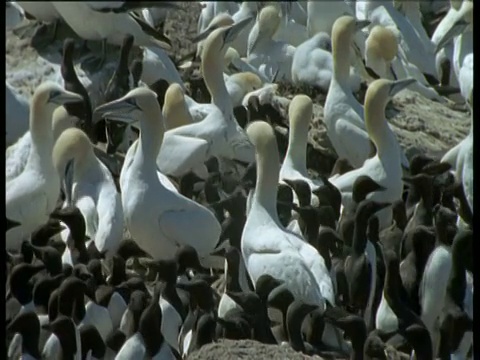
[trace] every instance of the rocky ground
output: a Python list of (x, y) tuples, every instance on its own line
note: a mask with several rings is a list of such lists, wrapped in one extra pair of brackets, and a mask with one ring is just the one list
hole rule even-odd
[[(406, 89), (397, 95), (387, 110), (387, 116), (392, 126), (408, 156), (420, 152), (439, 157), (465, 137), (469, 131), (470, 115), (465, 111), (454, 110), (450, 103), (446, 105), (431, 101)], [(6, 78), (16, 88), (27, 97), (31, 96), (36, 86), (47, 79), (54, 80), (58, 79), (58, 67), (61, 51), (61, 39), (42, 51), (38, 45), (32, 46), (32, 36), (34, 28), (29, 27), (19, 31), (7, 32), (6, 43)], [(266, 346), (253, 341), (223, 341), (206, 346), (196, 353), (191, 355), (188, 359), (256, 359), (261, 358), (284, 359), (304, 359), (309, 358), (292, 350), (287, 346)], [(177, 60), (192, 52), (196, 48), (190, 40), (196, 34), (197, 22), (200, 7), (198, 3), (183, 3), (185, 11), (171, 14), (165, 25), (165, 32), (172, 39), (173, 49), (170, 55)], [(330, 148), (323, 121), (323, 108), (325, 96), (319, 95), (314, 97), (314, 119), (309, 136), (309, 143), (315, 148)], [(278, 94), (290, 100), (300, 90), (289, 87), (280, 86)], [(113, 64), (118, 52), (112, 50), (109, 56)], [(67, 28), (61, 37), (74, 36)], [(109, 77), (114, 66), (110, 66), (109, 73), (98, 75), (105, 78)], [(284, 106), (280, 112), (286, 114), (287, 110)]]

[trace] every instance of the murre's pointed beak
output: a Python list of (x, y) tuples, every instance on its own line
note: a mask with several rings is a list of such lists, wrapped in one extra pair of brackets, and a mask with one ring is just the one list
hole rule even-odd
[(392, 82), (392, 83), (389, 94), (390, 96), (394, 96), (395, 95), (410, 85), (416, 82), (417, 80), (413, 78), (410, 78), (406, 79), (399, 80)]

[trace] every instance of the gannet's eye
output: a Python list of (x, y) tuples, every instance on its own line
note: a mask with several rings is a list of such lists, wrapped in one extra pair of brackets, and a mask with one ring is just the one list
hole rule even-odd
[(50, 95), (48, 100), (49, 102), (59, 96), (62, 93), (58, 90), (54, 90), (50, 92)]

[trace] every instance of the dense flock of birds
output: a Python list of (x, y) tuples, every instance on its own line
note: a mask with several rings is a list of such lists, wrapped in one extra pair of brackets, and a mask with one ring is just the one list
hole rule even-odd
[[(391, 98), (406, 88), (438, 102), (448, 102), (446, 94), (459, 93), (472, 112), (473, 72), (473, 1), (340, 1), (256, 2), (202, 2), (195, 53), (178, 64), (165, 53), (172, 43), (162, 32), (168, 11), (185, 11), (174, 2), (6, 2), (6, 29), (16, 27), (24, 18), (50, 24), (45, 34), (54, 41), (59, 23), (65, 22), (83, 41), (102, 41), (102, 51), (88, 60), (100, 71), (106, 62), (106, 43), (122, 46), (117, 66), (100, 99), (93, 95), (97, 84), (74, 66), (76, 41), (65, 39), (58, 81), (40, 83), (29, 102), (7, 83), (6, 207), (6, 326), (8, 359), (181, 359), (218, 339), (251, 339), (268, 344), (281, 344), (308, 355), (318, 354), (326, 358), (385, 359), (395, 354), (423, 360), (473, 358), (473, 278), (472, 267), (473, 167), (473, 131), (439, 160), (419, 153), (408, 160), (384, 115)], [(290, 101), (276, 95), (279, 82), (318, 89), (326, 93), (323, 122), (338, 159), (332, 171), (313, 178), (306, 165), (307, 140), (313, 116), (313, 101), (308, 95), (298, 94)], [(279, 152), (282, 101), (287, 101), (289, 127), (286, 153)], [(422, 23), (422, 12), (439, 14), (431, 37)], [(112, 154), (122, 154), (122, 170), (115, 174), (108, 161)], [(196, 85), (184, 83), (178, 71), (192, 75), (200, 61)], [(354, 95), (366, 81), (368, 85), (363, 106)], [(210, 100), (202, 104), (187, 94), (202, 93)], [(107, 152), (97, 145), (107, 143)]]

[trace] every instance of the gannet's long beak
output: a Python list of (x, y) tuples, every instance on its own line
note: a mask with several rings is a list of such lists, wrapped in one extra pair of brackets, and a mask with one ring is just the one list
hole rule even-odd
[(406, 79), (399, 80), (392, 82), (392, 83), (389, 94), (390, 96), (394, 96), (395, 95), (410, 85), (416, 82), (417, 80), (413, 78), (410, 78)]
[(198, 34), (191, 40), (193, 43), (197, 43), (201, 41), (206, 39), (211, 32), (212, 32), (219, 27), (215, 26), (208, 27), (204, 29), (204, 31)]
[(371, 21), (369, 20), (357, 20), (355, 23), (355, 31), (358, 31), (370, 25), (371, 23)]
[(244, 19), (227, 27), (226, 26), (227, 30), (225, 32), (224, 42), (226, 43), (230, 43), (234, 41), (239, 34), (254, 18), (253, 16)]
[(93, 114), (93, 122), (95, 123), (102, 119), (106, 117), (111, 120), (122, 122), (129, 124), (136, 122), (136, 120), (131, 113), (135, 110), (140, 109), (133, 103), (131, 98), (121, 98), (116, 100), (109, 103), (104, 104), (96, 108)]
[(466, 29), (469, 24), (469, 23), (462, 18), (461, 18), (454, 23), (453, 24), (448, 31), (444, 33), (443, 37), (440, 39), (435, 48), (435, 54), (439, 52), (447, 44), (455, 37), (461, 34)]
[(83, 100), (82, 96), (79, 95), (75, 93), (67, 91), (63, 91), (65, 92), (58, 92), (52, 93), (51, 97), (50, 97), (49, 101), (58, 105), (62, 105), (71, 103), (82, 102)]

